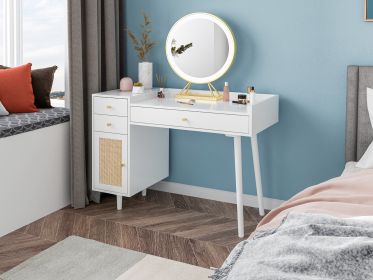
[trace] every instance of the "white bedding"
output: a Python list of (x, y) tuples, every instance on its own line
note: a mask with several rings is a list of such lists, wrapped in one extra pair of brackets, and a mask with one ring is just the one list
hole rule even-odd
[[(373, 168), (373, 142), (372, 142), (363, 156), (357, 164), (358, 167), (361, 168)], [(373, 89), (368, 88), (367, 93), (367, 97), (368, 109), (372, 127), (373, 129)]]
[(343, 177), (344, 176), (358, 172), (365, 170), (361, 168), (356, 167), (357, 163), (358, 162), (349, 162), (347, 163), (346, 163), (344, 171), (343, 171), (341, 176)]

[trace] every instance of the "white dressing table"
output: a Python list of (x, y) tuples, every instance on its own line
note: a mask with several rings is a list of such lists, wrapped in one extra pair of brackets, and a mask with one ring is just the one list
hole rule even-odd
[[(132, 94), (116, 90), (93, 95), (93, 180), (93, 190), (117, 195), (117, 208), (122, 210), (122, 196), (130, 197), (146, 189), (169, 176), (169, 129), (175, 129), (222, 134), (233, 138), (234, 147), (238, 230), (239, 237), (244, 237), (243, 196), (241, 137), (250, 137), (251, 141), (259, 210), (260, 215), (264, 215), (262, 187), (257, 134), (277, 123), (279, 119), (279, 99), (277, 95), (261, 94), (256, 94), (254, 104), (244, 105), (233, 104), (229, 102), (207, 102), (199, 101), (194, 105), (179, 104), (174, 96), (181, 90), (165, 89), (166, 99), (157, 98), (157, 90), (150, 90), (143, 94)], [(232, 98), (238, 94), (232, 93)]]

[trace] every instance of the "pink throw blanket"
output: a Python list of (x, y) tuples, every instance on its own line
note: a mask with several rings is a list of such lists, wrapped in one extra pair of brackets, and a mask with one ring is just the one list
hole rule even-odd
[(339, 177), (309, 188), (299, 193), (276, 209), (272, 211), (262, 220), (257, 229), (261, 230), (278, 227), (287, 213), (292, 212), (312, 213), (325, 214), (342, 218), (364, 216), (373, 216), (373, 170), (371, 169), (343, 177)]

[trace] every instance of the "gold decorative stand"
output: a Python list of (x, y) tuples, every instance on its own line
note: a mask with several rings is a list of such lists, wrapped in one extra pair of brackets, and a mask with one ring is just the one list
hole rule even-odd
[(208, 83), (208, 87), (210, 91), (210, 94), (201, 94), (191, 93), (190, 89), (192, 84), (191, 82), (188, 82), (186, 86), (182, 89), (180, 93), (176, 95), (176, 99), (191, 99), (209, 101), (218, 101), (223, 99), (223, 95), (211, 84), (213, 83)]

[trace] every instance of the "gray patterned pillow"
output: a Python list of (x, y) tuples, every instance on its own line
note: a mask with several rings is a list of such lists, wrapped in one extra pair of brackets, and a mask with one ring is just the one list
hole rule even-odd
[(1, 102), (0, 100), (0, 116), (5, 116), (9, 115), (9, 113), (5, 108)]

